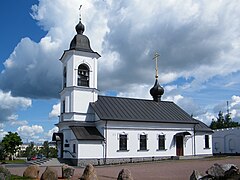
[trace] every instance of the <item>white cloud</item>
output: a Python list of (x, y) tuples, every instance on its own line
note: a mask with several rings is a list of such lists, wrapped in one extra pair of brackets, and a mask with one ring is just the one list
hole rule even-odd
[[(158, 50), (160, 54), (159, 68), (160, 76), (160, 82), (167, 83), (174, 81), (181, 77), (186, 78), (193, 77), (192, 87), (199, 88), (201, 84), (211, 78), (219, 75), (223, 76), (239, 70), (239, 61), (237, 62), (239, 55), (239, 46), (233, 45), (240, 33), (238, 30), (240, 24), (235, 22), (240, 13), (237, 10), (240, 4), (235, 2), (229, 3), (222, 1), (214, 1), (209, 4), (204, 2), (180, 1), (170, 1), (155, 2), (143, 1), (136, 1), (126, 2), (120, 1), (116, 2), (112, 2), (112, 7), (109, 12), (109, 18), (108, 22), (109, 30), (105, 39), (108, 52), (114, 52), (119, 55), (120, 63), (114, 70), (112, 75), (106, 74), (100, 74), (100, 78), (104, 79), (106, 83), (113, 81), (119, 84), (132, 84), (133, 81), (140, 84), (146, 83), (150, 84), (154, 72), (151, 63), (152, 56), (154, 51)], [(113, 84), (116, 89), (121, 91), (122, 86), (117, 87), (117, 84)], [(151, 50), (146, 55), (146, 47)], [(234, 22), (229, 21), (228, 19), (234, 19)], [(141, 15), (144, 11), (144, 16)], [(231, 13), (232, 9), (234, 13)]]
[(145, 84), (130, 84), (128, 88), (125, 91), (121, 92), (118, 93), (117, 96), (122, 97), (141, 98), (139, 99), (152, 99), (151, 95), (150, 97), (149, 89), (152, 88)]
[(231, 97), (230, 105), (229, 110), (230, 108), (231, 117), (232, 117), (234, 121), (236, 121), (240, 122), (240, 96), (237, 96), (235, 95)]
[(193, 117), (195, 118), (205, 123), (205, 124), (210, 125), (213, 119), (216, 119), (216, 116), (213, 114), (209, 112), (206, 112), (206, 113)]
[(180, 103), (178, 102), (184, 98), (182, 95), (178, 94), (178, 95), (165, 97), (167, 98), (164, 100), (168, 101), (172, 101), (176, 103), (176, 104)]
[(16, 122), (17, 118), (18, 120), (18, 115), (16, 114), (18, 110), (25, 110), (29, 107), (31, 106), (32, 102), (29, 98), (17, 97), (13, 97), (11, 93), (12, 92), (6, 92), (6, 93), (0, 90), (0, 113), (0, 122), (12, 121)]
[(49, 118), (53, 119), (51, 118), (57, 118), (60, 114), (60, 101), (58, 104), (54, 105), (53, 106), (51, 112), (49, 114)]
[[(240, 78), (230, 78), (232, 74), (240, 76), (240, 45), (239, 41), (240, 33), (239, 29), (240, 3), (236, 1), (198, 1), (182, 0), (142, 1), (138, 0), (126, 1), (113, 1), (109, 0), (103, 1), (92, 0), (80, 2), (76, 0), (67, 1), (63, 0), (40, 0), (38, 5), (33, 6), (32, 16), (46, 32), (46, 36), (37, 43), (26, 37), (20, 41), (4, 64), (5, 69), (0, 73), (0, 88), (10, 93), (0, 92), (0, 106), (0, 119), (5, 121), (18, 119), (17, 109), (31, 107), (31, 100), (19, 97), (44, 98), (56, 98), (61, 87), (61, 64), (58, 60), (65, 49), (69, 49), (69, 44), (75, 33), (74, 27), (78, 22), (79, 5), (83, 3), (82, 12), (82, 21), (86, 28), (84, 33), (89, 37), (93, 51), (99, 52), (102, 56), (99, 60), (99, 89), (103, 94), (110, 90), (114, 91), (119, 96), (123, 96), (152, 99), (149, 92), (154, 83), (154, 62), (152, 58), (156, 51), (160, 54), (159, 67), (159, 81), (166, 89), (163, 99), (174, 101), (189, 113), (198, 116), (203, 113), (207, 118), (212, 115), (206, 114), (206, 108), (200, 107), (191, 96), (198, 93), (203, 89), (209, 88), (213, 79), (217, 77), (216, 90), (225, 88), (229, 89), (234, 86), (239, 90)], [(239, 96), (234, 96), (231, 101), (230, 105), (232, 116), (239, 117)], [(49, 117), (57, 117), (59, 105), (54, 105)], [(229, 81), (222, 81), (222, 77), (228, 77)], [(190, 97), (186, 95), (191, 90)]]
[(168, 85), (164, 87), (164, 91), (166, 92), (170, 92), (177, 89), (178, 88), (177, 85)]
[(9, 133), (7, 132), (2, 129), (0, 129), (0, 141), (2, 141), (2, 140), (5, 136), (5, 135)]
[(58, 127), (55, 127), (51, 129), (46, 133), (45, 134), (45, 135), (47, 139), (51, 139), (54, 132), (58, 132), (59, 128), (58, 130)]
[(22, 138), (23, 142), (27, 142), (42, 143), (45, 141), (51, 141), (52, 137), (52, 135), (54, 132), (58, 132), (58, 128), (56, 127), (55, 127), (51, 129), (46, 132), (42, 126), (38, 125), (34, 125), (30, 126), (26, 125), (24, 125), (17, 128), (17, 131), (21, 138)]
[(240, 104), (240, 96), (239, 96), (233, 95), (235, 96), (232, 96), (230, 104), (231, 107), (234, 107)]
[(25, 126), (21, 126), (17, 128), (17, 131), (21, 138), (25, 140), (28, 140), (30, 143), (30, 141), (34, 141), (34, 142), (38, 141), (39, 136), (38, 135), (44, 132), (44, 131), (43, 127), (38, 125), (34, 125), (30, 126), (24, 125)]
[(40, 0), (38, 5), (33, 6), (32, 16), (47, 33), (37, 44), (28, 38), (22, 39), (8, 59), (4, 62), (5, 68), (0, 77), (0, 81), (4, 90), (11, 90), (14, 95), (35, 98), (46, 98), (57, 97), (57, 93), (61, 88), (61, 64), (58, 60), (64, 49), (68, 49), (71, 40), (75, 33), (74, 27), (78, 21), (79, 5), (84, 4), (81, 10), (83, 23), (86, 27), (85, 34), (90, 38), (92, 49), (103, 55), (99, 62), (99, 88), (102, 92), (113, 89), (119, 93), (128, 94), (128, 88), (134, 84), (151, 86), (154, 79), (154, 63), (151, 58), (156, 51), (160, 52), (159, 71), (159, 79), (161, 83), (169, 83), (182, 78), (192, 78), (187, 88), (199, 88), (203, 83), (216, 76), (225, 76), (240, 71), (240, 62), (238, 58), (240, 54), (238, 39), (240, 35), (238, 19), (240, 15), (238, 2), (212, 1), (214, 2), (175, 0), (171, 1), (165, 0), (160, 2), (156, 1), (99, 1), (93, 0), (80, 2), (76, 0), (69, 1), (59, 0)]
[(182, 108), (184, 110), (190, 115), (193, 115), (195, 117), (199, 116), (203, 114), (206, 114), (207, 112), (206, 108), (199, 106), (192, 98), (188, 97), (184, 97), (183, 95), (177, 94), (176, 95), (164, 97), (164, 100), (168, 101), (172, 101)]
[(24, 120), (12, 120), (10, 124), (13, 126), (21, 126), (29, 124), (28, 123), (28, 121)]
[(27, 108), (31, 106), (31, 100), (27, 98), (19, 97), (13, 97), (11, 94), (11, 92), (6, 92), (6, 93), (0, 90), (0, 108), (5, 109), (15, 109), (19, 107), (23, 108)]
[(235, 121), (240, 122), (240, 96), (235, 95), (234, 94), (228, 102), (228, 108), (227, 105), (227, 101), (223, 102), (222, 102), (218, 104), (214, 107), (214, 111), (213, 111), (216, 115), (217, 117), (218, 112), (221, 111), (225, 114), (227, 113), (227, 107), (231, 115), (233, 121)]

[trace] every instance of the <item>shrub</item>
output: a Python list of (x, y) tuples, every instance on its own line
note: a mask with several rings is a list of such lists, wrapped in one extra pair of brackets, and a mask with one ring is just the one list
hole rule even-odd
[[(3, 177), (6, 179), (4, 180), (10, 180), (11, 176), (11, 174), (9, 170), (2, 166), (0, 166), (0, 177)], [(0, 178), (0, 179), (1, 179), (2, 178)]]

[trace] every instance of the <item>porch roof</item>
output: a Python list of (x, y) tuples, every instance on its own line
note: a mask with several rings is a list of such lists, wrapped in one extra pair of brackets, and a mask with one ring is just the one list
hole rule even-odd
[(76, 137), (77, 140), (104, 140), (104, 138), (95, 126), (69, 126), (73, 132)]

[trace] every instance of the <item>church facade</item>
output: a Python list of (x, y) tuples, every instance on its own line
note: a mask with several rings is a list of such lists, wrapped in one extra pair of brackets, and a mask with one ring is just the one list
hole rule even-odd
[(56, 142), (58, 150), (58, 157), (67, 162), (73, 165), (83, 166), (89, 163), (96, 165), (127, 162), (150, 161), (182, 156), (212, 155), (212, 130), (207, 127), (204, 123), (193, 118), (173, 102), (165, 101), (161, 101), (161, 97), (165, 90), (159, 85), (156, 65), (155, 85), (150, 90), (153, 100), (103, 96), (99, 95), (97, 87), (97, 62), (100, 57), (100, 55), (92, 50), (90, 44), (88, 37), (83, 34), (85, 28), (80, 19), (79, 23), (76, 26), (77, 33), (72, 40), (69, 49), (65, 50), (60, 60), (63, 67), (63, 88), (60, 93), (61, 99), (61, 114), (57, 125), (59, 132), (53, 134), (52, 140)]

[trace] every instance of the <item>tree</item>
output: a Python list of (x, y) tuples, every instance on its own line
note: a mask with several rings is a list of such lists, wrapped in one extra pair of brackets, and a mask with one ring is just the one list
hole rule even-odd
[(49, 150), (49, 157), (52, 158), (57, 158), (57, 148), (53, 147), (50, 147)]
[(234, 122), (231, 117), (231, 114), (228, 112), (224, 117), (223, 112), (219, 111), (219, 113), (217, 119), (218, 120), (213, 119), (210, 125), (210, 128), (213, 129), (220, 129), (225, 128), (236, 127), (240, 126), (240, 124), (238, 122)]
[(41, 150), (41, 152), (45, 157), (49, 158), (49, 145), (48, 141), (44, 141), (43, 146)]
[(49, 143), (48, 141), (44, 141), (43, 146), (40, 150), (39, 153), (43, 155), (47, 158), (56, 158), (57, 156), (57, 149), (55, 147), (51, 147), (50, 148)]
[(24, 154), (25, 158), (26, 156), (30, 161), (30, 158), (36, 155), (37, 153), (37, 152), (34, 146), (34, 142), (31, 142), (28, 146), (28, 148), (27, 146)]
[(6, 134), (2, 141), (2, 145), (5, 152), (10, 155), (10, 156), (12, 160), (15, 153), (16, 153), (19, 148), (20, 145), (22, 145), (22, 141), (20, 137), (17, 132), (13, 133), (12, 132), (8, 132), (7, 136)]
[(0, 160), (4, 160), (5, 156), (5, 153), (4, 148), (1, 142), (0, 144)]

